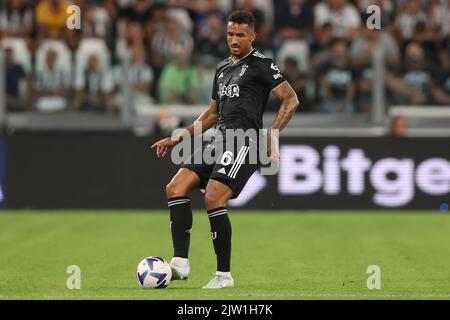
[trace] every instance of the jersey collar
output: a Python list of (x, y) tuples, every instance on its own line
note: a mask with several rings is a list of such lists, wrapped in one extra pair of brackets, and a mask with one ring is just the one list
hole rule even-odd
[(233, 65), (233, 66), (237, 64), (238, 63), (252, 54), (256, 49), (253, 48), (247, 55), (235, 61), (234, 62), (232, 56), (230, 56), (231, 65)]

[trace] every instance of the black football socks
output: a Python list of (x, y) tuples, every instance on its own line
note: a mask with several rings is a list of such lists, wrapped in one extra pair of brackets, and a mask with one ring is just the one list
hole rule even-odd
[(210, 222), (211, 230), (211, 236), (213, 243), (214, 248), (217, 258), (217, 271), (224, 272), (230, 272), (231, 248), (231, 242), (232, 230), (230, 221), (227, 212), (226, 208), (222, 207), (217, 208), (213, 209), (207, 211)]
[(185, 196), (181, 196), (179, 197), (175, 197), (168, 199), (168, 206), (170, 210), (170, 223), (173, 243), (174, 251), (174, 257), (188, 258), (189, 247), (190, 241), (190, 234), (192, 226), (193, 221), (192, 216), (191, 201), (189, 197)]

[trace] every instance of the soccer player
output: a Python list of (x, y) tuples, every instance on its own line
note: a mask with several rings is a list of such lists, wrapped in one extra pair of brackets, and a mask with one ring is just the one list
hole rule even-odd
[[(232, 55), (218, 64), (214, 79), (211, 102), (208, 109), (202, 113), (194, 123), (185, 129), (184, 133), (157, 141), (150, 148), (155, 148), (158, 158), (166, 156), (172, 147), (193, 134), (195, 126), (200, 124), (202, 132), (214, 126), (215, 134), (210, 141), (192, 154), (190, 163), (185, 163), (165, 188), (170, 211), (171, 229), (174, 250), (174, 254), (170, 263), (173, 273), (172, 280), (187, 279), (190, 272), (188, 257), (192, 219), (192, 212), (188, 195), (195, 188), (205, 189), (204, 199), (211, 227), (211, 236), (217, 259), (217, 271), (211, 281), (202, 288), (225, 288), (234, 286), (234, 281), (230, 270), (232, 229), (226, 207), (228, 200), (237, 197), (248, 180), (261, 164), (249, 161), (251, 153), (258, 152), (258, 147), (252, 139), (245, 139), (245, 144), (226, 149), (224, 139), (214, 139), (214, 137), (226, 137), (225, 130), (262, 130), (262, 116), (271, 91), (282, 103), (270, 130), (281, 131), (289, 122), (296, 110), (299, 103), (295, 92), (283, 77), (278, 68), (271, 59), (266, 58), (251, 46), (255, 38), (255, 18), (250, 12), (236, 11), (229, 16), (227, 27), (227, 43)], [(212, 153), (216, 158), (214, 163), (195, 163), (195, 153), (205, 151), (206, 148), (219, 150), (221, 146), (221, 152)], [(277, 146), (278, 141), (269, 132), (267, 140), (267, 155), (274, 161), (278, 161), (279, 155), (277, 149), (272, 149), (272, 145)]]

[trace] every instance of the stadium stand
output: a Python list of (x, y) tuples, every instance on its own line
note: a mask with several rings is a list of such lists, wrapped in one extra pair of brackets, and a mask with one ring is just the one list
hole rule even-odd
[[(38, 126), (49, 127), (68, 125), (93, 128), (143, 126), (166, 116), (158, 116), (158, 110), (181, 121), (169, 121), (176, 125), (195, 117), (207, 102), (215, 64), (228, 56), (225, 33), (227, 16), (234, 8), (252, 11), (256, 17), (258, 38), (254, 46), (261, 52), (275, 59), (300, 96), (301, 107), (289, 130), (299, 133), (318, 129), (333, 130), (367, 128), (368, 134), (388, 132), (392, 119), (390, 109), (396, 105), (410, 105), (425, 109), (430, 105), (443, 109), (450, 105), (450, 1), (390, 0), (325, 0), (237, 0), (194, 1), (172, 0), (165, 1), (151, 0), (86, 0), (78, 1), (56, 0), (1, 0), (0, 5), (0, 48), (12, 50), (13, 61), (5, 65), (7, 89), (0, 89), (6, 102), (2, 123), (14, 127)], [(70, 30), (66, 27), (67, 7), (73, 4), (80, 7), (81, 30)], [(369, 28), (370, 14), (366, 9), (371, 5), (380, 6), (381, 27), (377, 31)], [(424, 125), (445, 134), (450, 129), (447, 123), (416, 120), (408, 122), (411, 127)], [(382, 49), (382, 70), (376, 70), (373, 57)], [(374, 86), (375, 72), (383, 72), (384, 76), (379, 87)], [(277, 102), (271, 97), (268, 107), (269, 113), (277, 110)], [(189, 113), (172, 114), (185, 107)], [(187, 81), (172, 81), (183, 76)], [(182, 72), (176, 65), (186, 65)], [(382, 115), (382, 121), (376, 119), (375, 114)], [(176, 97), (166, 92), (177, 92)], [(88, 101), (96, 107), (90, 109)]]

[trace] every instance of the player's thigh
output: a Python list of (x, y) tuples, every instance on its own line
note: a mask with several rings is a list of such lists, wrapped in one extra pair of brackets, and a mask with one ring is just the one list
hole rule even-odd
[(226, 184), (218, 180), (210, 179), (206, 187), (205, 194), (205, 205), (207, 209), (214, 209), (218, 207), (222, 207), (226, 205), (229, 199), (233, 196), (233, 192), (231, 188)]
[(166, 193), (168, 198), (187, 195), (189, 192), (200, 186), (200, 179), (199, 175), (195, 172), (187, 168), (181, 168), (171, 180), (166, 187)]
[(185, 162), (182, 166), (183, 169), (187, 169), (197, 175), (199, 179), (199, 184), (195, 186), (201, 189), (205, 189), (209, 179), (211, 173), (214, 166), (214, 161), (213, 163), (209, 163), (204, 159), (204, 155), (207, 150), (210, 154), (213, 149), (210, 143), (204, 142), (201, 147), (197, 148)]

